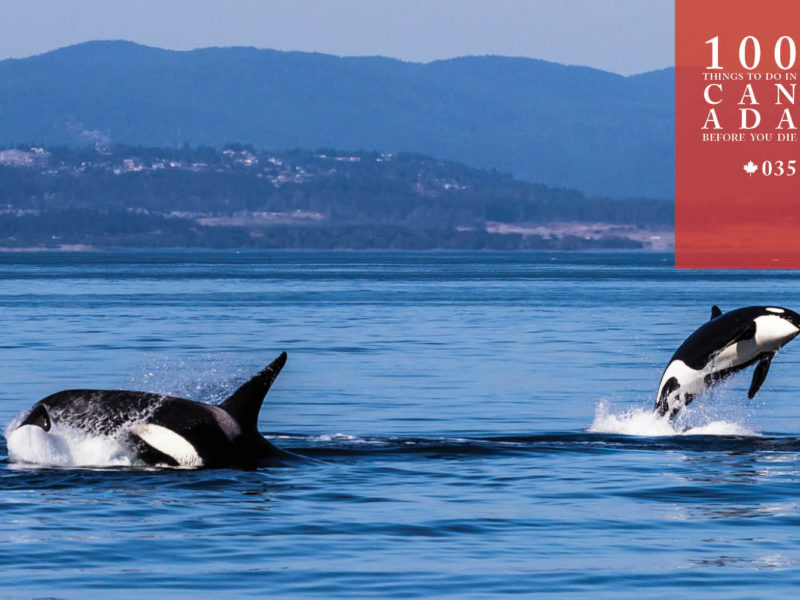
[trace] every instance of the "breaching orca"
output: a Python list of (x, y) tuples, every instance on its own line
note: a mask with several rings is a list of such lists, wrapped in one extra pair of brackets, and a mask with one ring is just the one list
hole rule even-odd
[(671, 419), (700, 393), (721, 380), (757, 362), (748, 394), (748, 398), (753, 398), (766, 378), (771, 361), (776, 352), (800, 333), (800, 315), (786, 308), (767, 306), (744, 307), (724, 313), (716, 306), (712, 306), (711, 319), (695, 331), (681, 344), (672, 357), (661, 378), (654, 410), (663, 416), (668, 414)]
[(17, 428), (36, 427), (57, 437), (59, 431), (77, 431), (86, 436), (101, 436), (117, 440), (136, 464), (153, 466), (198, 467), (256, 466), (278, 462), (293, 455), (274, 446), (257, 431), (257, 421), (262, 403), (273, 382), (285, 364), (287, 356), (285, 352), (218, 406), (181, 398), (144, 392), (113, 390), (70, 390), (58, 392), (37, 402)]

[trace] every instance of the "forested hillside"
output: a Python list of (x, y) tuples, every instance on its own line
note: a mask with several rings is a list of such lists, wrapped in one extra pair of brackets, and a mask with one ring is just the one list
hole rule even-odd
[(57, 244), (297, 248), (454, 248), (637, 247), (641, 245), (607, 228), (593, 236), (544, 235), (537, 229), (558, 222), (605, 223), (634, 228), (671, 228), (673, 203), (664, 200), (592, 198), (577, 192), (521, 181), (497, 171), (481, 170), (420, 155), (327, 150), (266, 152), (242, 145), (230, 145), (220, 150), (206, 147), (171, 149), (122, 146), (60, 147), (21, 147), (0, 150), (0, 242), (4, 247)]

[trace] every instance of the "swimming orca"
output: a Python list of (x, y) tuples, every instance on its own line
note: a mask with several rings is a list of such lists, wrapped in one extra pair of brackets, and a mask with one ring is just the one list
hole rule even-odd
[(668, 414), (670, 420), (685, 406), (691, 403), (696, 396), (714, 384), (757, 362), (748, 394), (748, 398), (753, 398), (766, 378), (771, 361), (777, 351), (800, 333), (800, 314), (784, 308), (769, 306), (757, 306), (741, 308), (724, 313), (715, 304), (711, 311), (711, 319), (696, 330), (681, 344), (672, 357), (662, 376), (659, 386), (654, 411), (663, 416)]
[(70, 430), (89, 436), (101, 436), (117, 440), (136, 464), (176, 467), (250, 467), (279, 462), (286, 458), (296, 456), (275, 447), (257, 431), (257, 421), (262, 402), (275, 379), (285, 364), (287, 356), (285, 352), (219, 405), (212, 405), (181, 398), (145, 392), (116, 390), (65, 390), (46, 397), (35, 404), (17, 428), (34, 427), (55, 436)]

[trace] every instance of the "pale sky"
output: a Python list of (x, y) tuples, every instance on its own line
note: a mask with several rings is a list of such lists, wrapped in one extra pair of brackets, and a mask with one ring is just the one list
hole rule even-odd
[(627, 75), (671, 66), (674, 62), (674, 3), (670, 0), (159, 0), (0, 0), (0, 59), (24, 57), (88, 40), (124, 39), (151, 46), (181, 50), (210, 46), (251, 46), (284, 50), (313, 51), (343, 56), (380, 55), (418, 62), (468, 55), (496, 54), (537, 58), (563, 63), (586, 65)]

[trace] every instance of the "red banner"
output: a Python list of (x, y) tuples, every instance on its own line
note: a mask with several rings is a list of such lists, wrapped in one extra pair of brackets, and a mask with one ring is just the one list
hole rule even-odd
[(796, 0), (676, 0), (676, 267), (681, 268), (800, 268), (800, 113), (794, 100), (800, 101), (800, 3)]

